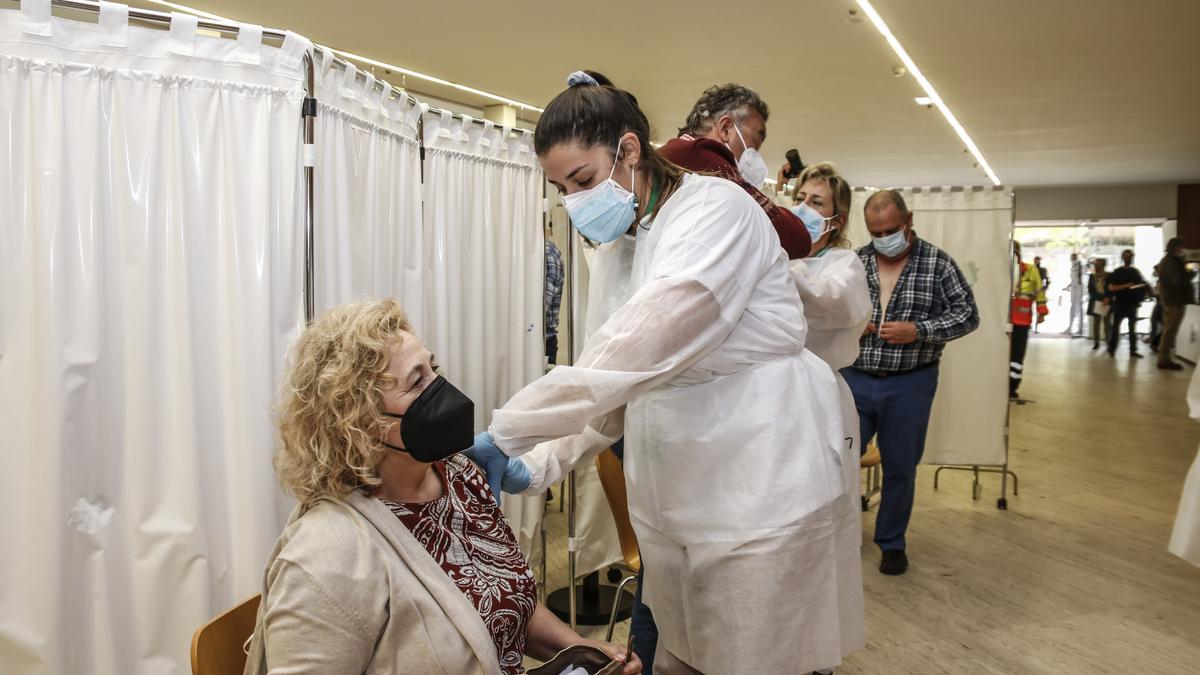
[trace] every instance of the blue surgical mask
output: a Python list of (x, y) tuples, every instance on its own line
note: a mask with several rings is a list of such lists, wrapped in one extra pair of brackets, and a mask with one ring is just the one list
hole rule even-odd
[(818, 239), (828, 231), (826, 223), (833, 218), (826, 218), (813, 208), (804, 202), (800, 202), (792, 207), (792, 211), (804, 224), (810, 235), (812, 243), (816, 243)]
[(908, 248), (907, 232), (904, 230), (901, 231), (881, 237), (872, 237), (872, 243), (877, 252), (889, 258), (896, 258)]
[[(608, 178), (603, 182), (591, 188), (564, 197), (563, 202), (572, 223), (584, 237), (595, 242), (606, 243), (614, 241), (627, 231), (634, 221), (637, 206), (636, 197), (633, 193), (625, 189), (612, 178), (617, 162), (615, 157), (613, 168)], [(631, 168), (631, 185), (636, 183), (636, 172)]]

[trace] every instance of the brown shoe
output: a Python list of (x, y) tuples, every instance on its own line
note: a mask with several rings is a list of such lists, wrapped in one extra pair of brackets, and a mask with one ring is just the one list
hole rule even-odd
[(1175, 362), (1159, 362), (1157, 365), (1158, 369), (1171, 370), (1184, 370), (1183, 366)]

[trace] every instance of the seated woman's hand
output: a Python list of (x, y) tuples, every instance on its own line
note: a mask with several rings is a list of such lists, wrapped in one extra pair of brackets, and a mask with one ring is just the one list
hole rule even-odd
[(621, 671), (622, 675), (636, 675), (643, 672), (643, 668), (642, 663), (635, 653), (627, 653), (625, 647), (617, 644), (594, 640), (584, 640), (580, 643), (593, 647), (602, 651), (614, 660), (625, 662), (625, 666)]

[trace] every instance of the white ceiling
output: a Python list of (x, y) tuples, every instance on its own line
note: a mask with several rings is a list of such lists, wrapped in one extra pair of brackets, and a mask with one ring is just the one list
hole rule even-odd
[[(638, 96), (659, 140), (670, 138), (704, 87), (733, 80), (757, 90), (770, 104), (769, 138), (762, 152), (776, 168), (788, 147), (798, 147), (806, 161), (833, 160), (856, 185), (933, 185), (984, 184), (987, 179), (938, 112), (912, 103), (922, 92), (912, 76), (894, 77), (891, 70), (900, 63), (869, 21), (848, 21), (854, 0), (807, 0), (744, 2), (615, 0), (606, 3), (354, 0), (311, 2), (290, 0), (183, 0), (187, 4), (232, 18), (293, 30), (326, 44), (543, 107), (561, 89), (570, 70), (597, 69)], [(874, 0), (877, 9), (957, 116), (1005, 184), (1024, 186), (1120, 184), (1200, 181), (1200, 59), (1194, 43), (1200, 31), (1200, 0)], [(410, 78), (409, 89), (420, 92), (423, 86)], [(446, 98), (448, 92), (431, 88), (428, 93)]]

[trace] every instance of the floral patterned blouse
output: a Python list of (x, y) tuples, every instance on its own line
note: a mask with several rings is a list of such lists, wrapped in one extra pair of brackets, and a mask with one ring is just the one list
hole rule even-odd
[(477, 609), (496, 646), (502, 672), (506, 675), (524, 673), (522, 664), (529, 621), (536, 606), (536, 581), (505, 518), (496, 503), (484, 476), (470, 460), (459, 454), (446, 460), (434, 463), (433, 467), (443, 482), (443, 497), (430, 502), (412, 504), (381, 500), (401, 521)]

